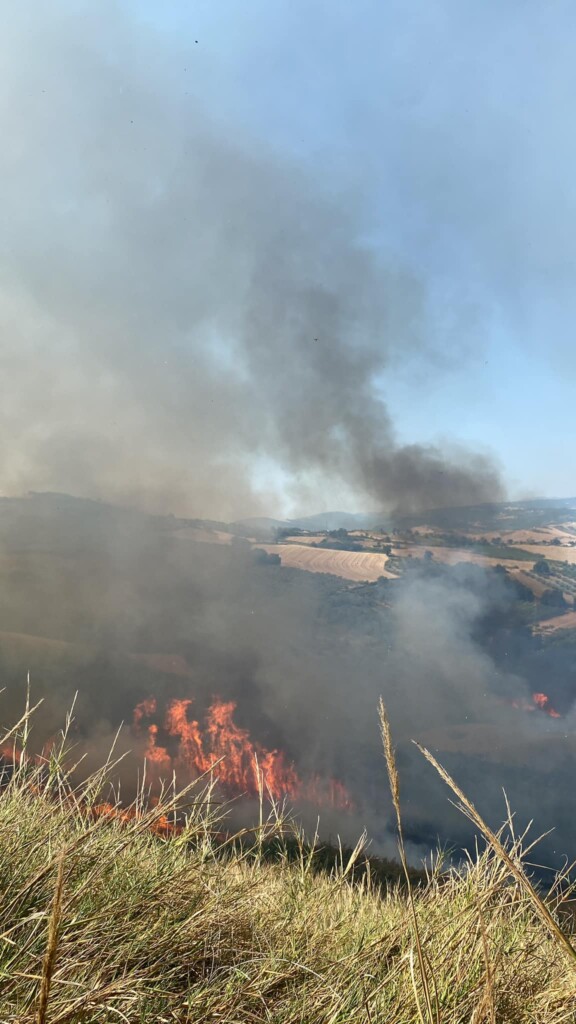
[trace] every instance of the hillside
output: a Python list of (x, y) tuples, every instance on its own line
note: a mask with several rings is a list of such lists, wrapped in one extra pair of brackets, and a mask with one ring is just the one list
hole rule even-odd
[[(570, 793), (576, 764), (576, 738), (570, 724), (576, 689), (573, 566), (551, 556), (570, 550), (572, 521), (533, 527), (534, 537), (422, 526), (288, 533), (270, 546), (224, 523), (151, 516), (61, 496), (32, 496), (0, 505), (2, 722), (15, 721), (24, 709), (26, 674), (31, 673), (32, 701), (43, 699), (28, 737), (30, 751), (49, 757), (65, 715), (75, 698), (69, 745), (81, 766), (73, 781), (80, 788), (113, 746), (121, 760), (97, 800), (122, 803), (112, 818), (84, 813), (80, 804), (56, 806), (43, 775), (34, 791), (4, 792), (0, 801), (0, 859), (16, 902), (5, 918), (9, 941), (0, 950), (0, 1019), (17, 1022), (36, 1005), (60, 846), (65, 845), (63, 913), (47, 1020), (159, 1018), (213, 1021), (359, 1021), (419, 1019), (414, 987), (423, 1006), (410, 908), (405, 892), (380, 894), (367, 886), (397, 854), (393, 808), (387, 791), (375, 709), (381, 692), (387, 699), (397, 745), (409, 862), (416, 866), (440, 845), (475, 858), (476, 829), (452, 807), (411, 741), (415, 738), (434, 751), (496, 827), (506, 814), (503, 787), (517, 816), (518, 832), (534, 817), (536, 833), (554, 829), (531, 859), (557, 868), (576, 844)], [(488, 855), (463, 878), (438, 876), (416, 894), (419, 927), (439, 990), (442, 1021), (483, 1020), (493, 999), (495, 1020), (559, 1022), (572, 1012), (576, 995), (564, 956), (519, 891)], [(197, 798), (185, 799), (181, 815), (157, 805), (154, 829), (129, 814), (146, 758), (146, 782), (155, 801), (163, 783), (192, 784), (220, 754), (227, 770), (214, 770), (211, 815), (224, 808), (226, 820), (207, 823)], [(252, 835), (270, 809), (269, 792), (288, 800), (299, 835), (320, 835), (315, 857), (289, 833), (266, 829), (265, 859), (244, 846), (226, 858), (230, 834)], [(346, 871), (350, 851), (365, 828), (373, 861)], [(543, 539), (547, 558), (534, 557), (530, 541)], [(347, 852), (333, 865), (339, 836)], [(261, 803), (253, 780), (269, 788)], [(111, 936), (110, 906), (120, 925)], [(280, 555), (280, 562), (260, 558), (261, 551)], [(540, 871), (539, 884), (549, 886), (551, 874)], [(354, 565), (359, 579), (344, 578)]]
[[(301, 823), (313, 830), (320, 814), (322, 838), (339, 833), (351, 842), (366, 826), (377, 852), (387, 857), (394, 845), (380, 784), (381, 752), (373, 711), (381, 692), (387, 697), (405, 770), (408, 829), (415, 859), (445, 836), (467, 848), (473, 840), (468, 826), (450, 813), (434, 786), (424, 800), (410, 740), (427, 738), (464, 780), (479, 786), (481, 797), (500, 809), (503, 785), (523, 820), (536, 816), (540, 827), (557, 829), (541, 854), (555, 864), (576, 840), (573, 817), (563, 795), (576, 766), (576, 749), (568, 723), (576, 691), (573, 615), (576, 567), (551, 557), (542, 559), (512, 543), (514, 537), (450, 531), (430, 526), (312, 533), (284, 526), (280, 544), (265, 545), (221, 522), (152, 516), (60, 495), (34, 495), (0, 504), (0, 678), (5, 691), (4, 721), (20, 716), (29, 671), (34, 699), (45, 700), (30, 741), (38, 751), (51, 742), (77, 693), (73, 741), (91, 767), (114, 741), (125, 758), (121, 772), (122, 791), (129, 800), (144, 757), (158, 766), (149, 776), (155, 785), (175, 772), (183, 784), (201, 772), (207, 758), (220, 750), (227, 764), (235, 750), (242, 753), (236, 773), (227, 770), (228, 788), (221, 799), (234, 798), (239, 823), (252, 822), (259, 812), (254, 801), (253, 752), (274, 772), (273, 791), (297, 797)], [(547, 532), (546, 554), (568, 551), (571, 533), (566, 519), (560, 536)]]
[(457, 870), (443, 870), (439, 862), (427, 881), (378, 886), (365, 869), (362, 845), (344, 852), (330, 871), (322, 870), (323, 850), (308, 848), (288, 823), (272, 817), (242, 843), (224, 836), (212, 806), (194, 789), (147, 810), (142, 802), (123, 810), (106, 801), (106, 769), (72, 792), (61, 755), (53, 752), (49, 771), (22, 763), (5, 776), (0, 805), (0, 846), (4, 899), (0, 953), (0, 1016), (3, 1021), (37, 1020), (38, 1024), (78, 1024), (82, 1021), (200, 1021), (212, 1024), (287, 1022), (366, 1024), (375, 1021), (506, 1021), (510, 1024), (558, 1024), (572, 1018), (576, 1001), (576, 972), (569, 937), (572, 918), (563, 883), (545, 899), (533, 890), (522, 868), (520, 841), (510, 840), (507, 854), (495, 843)]
[(380, 577), (399, 578), (414, 560), (451, 565), (466, 563), (490, 569), (502, 568), (520, 584), (530, 590), (537, 600), (569, 613), (576, 602), (576, 500), (566, 499), (555, 503), (546, 501), (459, 509), (434, 510), (422, 516), (397, 519), (386, 526), (324, 529), (286, 525), (276, 530), (276, 540), (280, 546), (266, 548), (278, 554), (285, 565), (320, 572), (330, 571), (344, 578), (373, 581)]

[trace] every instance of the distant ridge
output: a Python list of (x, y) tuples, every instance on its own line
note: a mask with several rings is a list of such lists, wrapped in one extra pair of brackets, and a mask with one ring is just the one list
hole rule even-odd
[(536, 498), (478, 505), (428, 509), (418, 513), (401, 515), (352, 513), (343, 511), (330, 511), (284, 520), (262, 517), (253, 517), (239, 520), (231, 525), (232, 529), (251, 529), (272, 534), (278, 528), (296, 528), (317, 532), (341, 529), (353, 530), (375, 528), (381, 525), (388, 530), (396, 527), (404, 529), (420, 525), (428, 525), (451, 530), (496, 529), (514, 529), (562, 522), (576, 518), (576, 497)]
[(394, 517), (392, 525), (404, 528), (421, 525), (429, 525), (447, 529), (468, 530), (476, 529), (489, 530), (506, 530), (527, 528), (565, 522), (576, 518), (576, 498), (537, 498), (465, 507), (439, 508), (427, 510), (414, 514)]
[(296, 528), (318, 533), (338, 529), (355, 530), (382, 527), (387, 530), (395, 528), (404, 529), (424, 525), (449, 530), (471, 531), (478, 530), (504, 531), (563, 523), (576, 520), (576, 497), (534, 498), (465, 507), (436, 508), (403, 515), (353, 513), (340, 510), (334, 510), (286, 519), (262, 516), (249, 516), (227, 523), (204, 519), (183, 518), (173, 515), (151, 515), (136, 508), (64, 493), (30, 491), (26, 495), (0, 497), (0, 525), (29, 519), (30, 515), (39, 516), (44, 521), (65, 521), (76, 530), (80, 523), (83, 533), (89, 523), (102, 529), (109, 519), (140, 522), (171, 530), (186, 526), (224, 530), (244, 536), (249, 535), (263, 541), (273, 538), (277, 529)]
[(359, 513), (352, 513), (341, 511), (328, 511), (307, 516), (290, 519), (288, 525), (313, 531), (344, 529), (352, 530), (366, 528), (374, 525), (376, 516)]
[(289, 521), (276, 519), (270, 517), (260, 516), (248, 517), (233, 521), (227, 525), (233, 530), (240, 527), (245, 528), (253, 528), (257, 530), (268, 530), (272, 531), (279, 528), (285, 527), (289, 525)]
[(246, 517), (229, 524), (230, 529), (252, 529), (259, 532), (268, 531), (272, 534), (279, 528), (295, 528), (319, 532), (338, 529), (345, 529), (350, 530), (368, 528), (374, 525), (376, 517), (363, 514), (359, 514), (340, 511), (329, 511), (283, 520), (266, 517)]

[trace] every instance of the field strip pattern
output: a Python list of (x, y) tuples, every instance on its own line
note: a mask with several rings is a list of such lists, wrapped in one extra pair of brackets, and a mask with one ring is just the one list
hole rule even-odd
[(280, 555), (283, 566), (319, 573), (327, 573), (358, 582), (369, 581), (373, 582), (382, 576), (389, 578), (397, 577), (385, 567), (389, 557), (383, 553), (359, 552), (313, 548), (303, 544), (259, 544), (258, 547), (272, 553), (276, 553)]

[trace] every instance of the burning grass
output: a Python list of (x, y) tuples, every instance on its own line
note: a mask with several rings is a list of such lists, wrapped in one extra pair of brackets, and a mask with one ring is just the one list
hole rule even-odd
[[(341, 810), (352, 810), (353, 802), (344, 785), (338, 779), (324, 779), (318, 776), (303, 780), (281, 750), (269, 750), (251, 740), (248, 730), (239, 727), (234, 720), (236, 702), (214, 699), (207, 713), (204, 727), (191, 714), (193, 699), (173, 699), (168, 702), (160, 730), (157, 722), (158, 705), (155, 697), (148, 697), (138, 704), (134, 713), (134, 732), (146, 740), (145, 758), (158, 786), (162, 778), (192, 779), (213, 774), (221, 790), (232, 796), (257, 797), (262, 790), (276, 803), (307, 801), (319, 807), (332, 807)], [(167, 739), (179, 741), (175, 757), (157, 740), (161, 731)]]
[[(203, 781), (177, 795), (166, 791), (157, 806), (147, 809), (142, 793), (129, 812), (96, 814), (113, 762), (78, 788), (65, 768), (64, 741), (40, 767), (22, 757), (6, 776), (0, 800), (0, 889), (2, 904), (0, 947), (0, 1021), (60, 1024), (117, 1020), (135, 1022), (167, 1021), (212, 1024), (373, 1024), (383, 1022), (544, 1022), (554, 1024), (574, 1019), (576, 1008), (576, 970), (571, 948), (555, 922), (552, 897), (545, 906), (529, 884), (522, 868), (521, 840), (485, 833), (481, 819), (474, 822), (487, 841), (487, 849), (457, 871), (434, 870), (423, 887), (378, 890), (366, 875), (355, 881), (356, 868), (362, 857), (360, 846), (328, 875), (314, 872), (313, 855), (299, 837), (299, 856), (282, 856), (283, 843), (294, 842), (294, 829), (277, 814), (262, 818), (249, 843), (223, 837), (210, 792), (202, 791)], [(387, 753), (400, 825), (400, 796), (389, 731)], [(262, 849), (272, 836), (280, 853), (276, 863), (266, 863)], [(181, 827), (158, 833), (157, 822), (174, 820), (177, 814)], [(20, 725), (21, 739), (26, 740), (26, 721)], [(474, 811), (459, 791), (457, 797)]]

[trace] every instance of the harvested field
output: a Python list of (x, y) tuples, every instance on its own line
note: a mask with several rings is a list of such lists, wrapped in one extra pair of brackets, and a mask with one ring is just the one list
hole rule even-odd
[(284, 543), (309, 546), (317, 544), (323, 540), (325, 535), (323, 534), (314, 534), (312, 535), (299, 536), (292, 538), (287, 538), (282, 542)]
[(560, 615), (535, 623), (532, 630), (537, 633), (544, 634), (552, 633), (558, 630), (567, 629), (576, 629), (576, 611), (569, 611)]
[(365, 552), (355, 552), (313, 548), (302, 544), (257, 544), (258, 547), (272, 553), (280, 554), (283, 566), (314, 572), (331, 574), (357, 582), (377, 580), (381, 576), (396, 578), (395, 574), (386, 569), (387, 555)]
[(576, 535), (576, 524), (568, 523), (560, 527), (554, 526), (538, 527), (530, 529), (520, 529), (508, 531), (490, 531), (479, 533), (470, 533), (469, 536), (478, 540), (493, 540), (496, 536), (504, 543), (521, 545), (532, 542), (537, 544), (557, 539), (566, 543), (574, 540)]
[(468, 562), (489, 567), (493, 567), (498, 564), (504, 565), (508, 569), (533, 568), (529, 561), (491, 557), (479, 554), (465, 548), (456, 548), (416, 545), (393, 547), (393, 555), (402, 558), (410, 557), (423, 559), (426, 551), (432, 552), (435, 561), (451, 565), (461, 562)]
[(535, 597), (540, 598), (544, 592), (550, 588), (550, 582), (546, 582), (541, 579), (534, 578), (528, 575), (525, 571), (517, 570), (513, 570), (512, 574), (519, 583), (531, 590)]
[(549, 546), (547, 545), (528, 545), (518, 544), (517, 546), (522, 549), (534, 554), (536, 559), (542, 557), (549, 560), (556, 561), (566, 561), (572, 564), (576, 564), (576, 547)]

